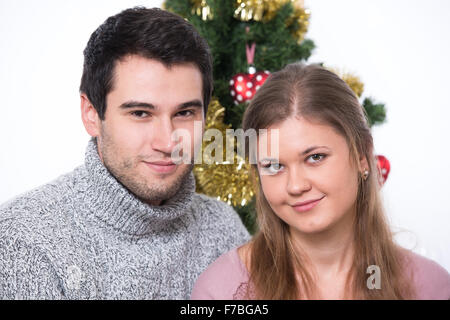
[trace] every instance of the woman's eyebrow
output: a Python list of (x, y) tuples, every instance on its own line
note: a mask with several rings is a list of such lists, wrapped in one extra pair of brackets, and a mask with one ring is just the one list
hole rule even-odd
[[(302, 155), (302, 156), (307, 154), (314, 150), (321, 148), (325, 148), (329, 150), (331, 150), (329, 147), (325, 146), (312, 146), (308, 148), (299, 154)], [(259, 160), (259, 162), (278, 162), (279, 160), (280, 159), (267, 157)]]
[(308, 148), (301, 153), (301, 155), (305, 155), (316, 149), (321, 148), (325, 148), (331, 150), (328, 147), (324, 146), (312, 146)]
[(277, 162), (280, 160), (276, 158), (263, 158), (259, 160), (260, 163), (265, 162)]

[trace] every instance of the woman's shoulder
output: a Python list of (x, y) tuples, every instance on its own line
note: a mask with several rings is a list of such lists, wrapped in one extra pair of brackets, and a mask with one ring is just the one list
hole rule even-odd
[(229, 300), (233, 299), (235, 294), (239, 287), (248, 282), (249, 276), (246, 268), (239, 255), (238, 251), (239, 247), (237, 247), (223, 254), (212, 263), (208, 267), (198, 278), (191, 294), (191, 299), (196, 300), (211, 300), (215, 299), (222, 300)]
[(413, 279), (416, 292), (417, 299), (443, 299), (445, 300), (450, 299), (450, 275), (447, 270), (436, 262), (412, 251), (403, 249), (406, 260), (406, 266), (409, 270)]

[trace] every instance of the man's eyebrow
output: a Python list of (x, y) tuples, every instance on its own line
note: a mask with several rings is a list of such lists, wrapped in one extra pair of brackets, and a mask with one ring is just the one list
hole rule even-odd
[(122, 109), (126, 109), (138, 107), (143, 108), (154, 110), (156, 109), (155, 106), (149, 103), (134, 101), (129, 101), (121, 104), (119, 108)]
[[(119, 108), (121, 109), (138, 108), (144, 108), (148, 109), (155, 110), (156, 108), (153, 104), (144, 102), (134, 101), (129, 101), (122, 103)], [(177, 106), (177, 110), (185, 109), (186, 108), (190, 107), (203, 108), (203, 104), (200, 100), (196, 99), (195, 100), (189, 101), (181, 104)]]
[(203, 104), (200, 100), (196, 99), (191, 101), (189, 101), (181, 104), (176, 108), (179, 109), (184, 109), (189, 107), (202, 108), (203, 108)]
[(312, 146), (308, 148), (301, 153), (301, 155), (305, 155), (316, 149), (320, 148), (324, 148), (329, 149), (328, 147), (324, 146)]

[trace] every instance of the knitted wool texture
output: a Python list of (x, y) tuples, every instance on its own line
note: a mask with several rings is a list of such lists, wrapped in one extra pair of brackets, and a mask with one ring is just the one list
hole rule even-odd
[(176, 195), (160, 206), (151, 206), (139, 200), (112, 176), (99, 158), (96, 142), (92, 138), (87, 147), (84, 165), (50, 183), (22, 195), (0, 206), (0, 299), (188, 299), (195, 281), (201, 272), (221, 254), (247, 241), (250, 237), (235, 211), (223, 202), (195, 193), (195, 182), (192, 172), (185, 180)]

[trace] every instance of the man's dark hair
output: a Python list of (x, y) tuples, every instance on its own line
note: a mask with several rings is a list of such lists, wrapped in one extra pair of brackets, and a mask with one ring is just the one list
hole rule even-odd
[(117, 61), (128, 55), (133, 54), (159, 61), (168, 67), (179, 64), (192, 63), (197, 66), (202, 75), (203, 88), (203, 99), (205, 116), (211, 96), (213, 84), (212, 73), (212, 60), (210, 50), (206, 41), (198, 33), (190, 23), (175, 14), (156, 8), (150, 9), (142, 7), (127, 9), (114, 16), (110, 17), (92, 34), (84, 51), (84, 65), (80, 88), (80, 92), (85, 93), (97, 112), (101, 120), (104, 120), (106, 109), (106, 97), (113, 87), (114, 69)]

